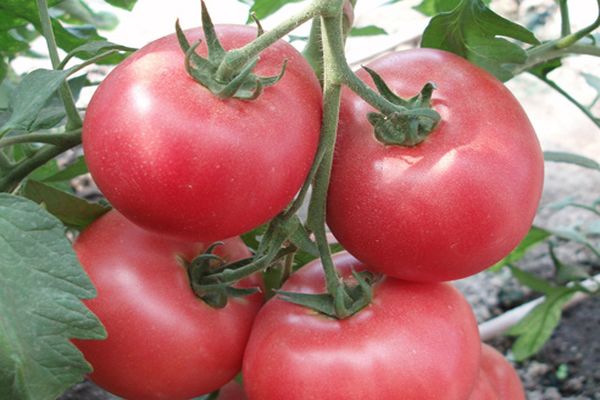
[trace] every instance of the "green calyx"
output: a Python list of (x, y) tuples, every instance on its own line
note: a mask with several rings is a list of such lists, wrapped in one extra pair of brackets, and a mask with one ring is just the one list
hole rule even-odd
[(355, 314), (370, 304), (373, 296), (372, 285), (380, 278), (368, 271), (363, 271), (359, 272), (351, 271), (356, 283), (348, 283), (341, 280), (333, 295), (329, 293), (313, 294), (282, 291), (277, 291), (278, 296), (283, 300), (309, 308), (329, 317), (337, 319), (343, 319)]
[[(284, 60), (280, 73), (275, 76), (261, 77), (251, 73), (258, 62), (258, 57), (251, 58), (231, 79), (224, 81), (216, 76), (219, 67), (224, 61), (227, 53), (222, 46), (218, 39), (214, 26), (203, 1), (202, 4), (202, 24), (208, 52), (207, 58), (202, 57), (195, 52), (202, 40), (190, 44), (180, 26), (179, 21), (176, 22), (176, 34), (181, 48), (185, 54), (185, 67), (190, 77), (220, 98), (235, 98), (243, 100), (252, 100), (260, 96), (264, 88), (275, 84), (282, 78), (288, 61)], [(258, 36), (264, 32), (258, 22)]]
[(396, 110), (385, 113), (370, 112), (367, 117), (373, 128), (377, 140), (386, 145), (397, 145), (411, 147), (415, 146), (424, 141), (435, 128), (441, 119), (440, 115), (431, 107), (431, 99), (433, 91), (437, 87), (431, 82), (426, 83), (418, 95), (406, 100), (396, 95), (376, 72), (366, 67), (363, 67), (372, 78), (380, 95), (396, 106)]
[(251, 295), (259, 291), (259, 288), (237, 288), (222, 282), (219, 278), (219, 273), (227, 268), (234, 269), (241, 267), (250, 263), (252, 258), (243, 259), (230, 264), (214, 253), (214, 250), (219, 246), (223, 245), (223, 242), (216, 242), (207, 248), (205, 252), (194, 258), (191, 262), (183, 261), (183, 263), (187, 269), (189, 281), (192, 289), (197, 297), (201, 299), (214, 308), (223, 308), (227, 305), (228, 297), (241, 297)]

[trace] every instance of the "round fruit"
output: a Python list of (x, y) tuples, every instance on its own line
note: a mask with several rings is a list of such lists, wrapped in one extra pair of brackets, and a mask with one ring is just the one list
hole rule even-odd
[(512, 365), (504, 358), (502, 354), (487, 344), (482, 344), (481, 367), (477, 383), (469, 400), (525, 400), (525, 395), (523, 387), (519, 377)]
[[(190, 287), (186, 269), (181, 263), (181, 258), (190, 260), (205, 250), (206, 246), (200, 243), (182, 242), (142, 230), (113, 209), (87, 228), (75, 242), (74, 248), (81, 263), (97, 289), (98, 297), (84, 302), (105, 326), (108, 336), (107, 340), (73, 340), (95, 370), (89, 377), (100, 386), (128, 400), (167, 400), (187, 399), (214, 391), (231, 380), (240, 371), (242, 357), (254, 318), (261, 304), (261, 295), (230, 299), (225, 309), (214, 309), (196, 297)], [(214, 252), (229, 262), (248, 257), (250, 253), (240, 238), (231, 238)], [(245, 281), (244, 285), (254, 285), (255, 281)]]
[[(378, 272), (406, 280), (419, 281), (447, 281), (471, 275), (492, 265), (504, 257), (523, 239), (531, 225), (540, 198), (543, 180), (543, 156), (535, 133), (525, 113), (517, 101), (503, 84), (488, 73), (454, 54), (432, 49), (414, 49), (385, 56), (369, 64), (399, 96), (406, 98), (416, 95), (429, 80), (437, 85), (431, 104), (443, 119), (425, 141), (413, 147), (386, 145), (377, 141), (366, 114), (375, 110), (347, 88), (343, 91), (338, 135), (328, 196), (327, 221), (334, 235), (349, 252)], [(374, 86), (366, 71), (358, 71), (359, 77)]]
[[(280, 40), (262, 52), (254, 73), (260, 76), (277, 75), (286, 59), (287, 67), (281, 81), (267, 88), (255, 101), (220, 99), (187, 75), (184, 65), (184, 55), (174, 34), (152, 42), (136, 52), (113, 70), (99, 86), (87, 109), (83, 129), (83, 145), (90, 172), (106, 198), (126, 217), (144, 228), (188, 240), (209, 242), (234, 236), (252, 229), (273, 217), (287, 205), (305, 180), (318, 145), (321, 114), (321, 88), (308, 62), (290, 45)], [(244, 26), (223, 25), (215, 27), (224, 49), (238, 48), (256, 38), (256, 29)], [(185, 32), (190, 43), (204, 37), (198, 28)], [(201, 56), (207, 55), (204, 43), (197, 49)]]
[(235, 381), (232, 381), (220, 389), (219, 393), (218, 400), (248, 400), (241, 385)]
[[(411, 283), (384, 277), (373, 288), (375, 297), (369, 306), (347, 319), (337, 320), (300, 306), (275, 298), (269, 301), (257, 315), (244, 357), (243, 368), (245, 392), (250, 400), (293, 400), (308, 399), (331, 400), (426, 400), (430, 399), (465, 400), (472, 391), (479, 370), (480, 344), (476, 321), (468, 304), (459, 292), (447, 283)], [(324, 278), (320, 262), (315, 261), (292, 276), (283, 287), (285, 291), (320, 293), (324, 291)], [(349, 278), (352, 269), (359, 271), (365, 266), (347, 253), (338, 253), (333, 259), (342, 276)]]

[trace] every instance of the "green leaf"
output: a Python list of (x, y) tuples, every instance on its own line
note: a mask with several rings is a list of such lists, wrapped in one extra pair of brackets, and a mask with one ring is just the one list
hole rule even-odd
[(373, 25), (368, 25), (370, 26), (358, 27), (354, 27), (351, 29), (350, 36), (367, 36), (386, 35), (387, 33), (383, 28)]
[(266, 232), (268, 228), (268, 224), (264, 224), (240, 236), (247, 246), (254, 251), (256, 251), (263, 236)]
[(521, 361), (537, 353), (551, 336), (554, 330), (560, 321), (564, 304), (568, 302), (576, 290), (571, 288), (559, 287), (548, 293), (544, 301), (538, 305), (524, 318), (507, 332), (508, 335), (518, 337), (512, 348), (514, 356), (517, 361)]
[(567, 163), (590, 169), (592, 169), (600, 171), (600, 164), (594, 160), (574, 153), (563, 152), (545, 151), (544, 154), (544, 160), (547, 161), (552, 162)]
[[(600, 99), (600, 77), (586, 73), (581, 73), (584, 78), (589, 86), (590, 86), (596, 90), (596, 96), (589, 106), (587, 106), (591, 109)], [(598, 118), (595, 119), (598, 120)]]
[(67, 181), (84, 174), (88, 172), (88, 168), (83, 156), (79, 156), (76, 161), (70, 164), (62, 170), (42, 179), (46, 183)]
[(0, 134), (9, 130), (21, 130), (28, 131), (30, 127), (34, 122), (40, 111), (49, 99), (59, 87), (69, 74), (69, 71), (37, 69), (26, 75), (19, 84), (13, 93), (11, 99), (10, 106), (12, 113), (8, 121), (0, 129)]
[(562, 63), (560, 59), (554, 59), (541, 64), (539, 64), (528, 70), (531, 73), (545, 80), (549, 73), (562, 66)]
[(573, 197), (570, 196), (566, 198), (548, 205), (546, 207), (555, 211), (558, 211), (568, 207), (578, 208), (592, 212), (596, 214), (600, 215), (600, 211), (597, 207), (597, 203), (593, 204), (586, 204), (575, 201)]
[(103, 30), (113, 30), (118, 24), (118, 18), (113, 14), (109, 12), (96, 12), (82, 0), (64, 0), (55, 7), (65, 13), (58, 17), (60, 20), (70, 24), (89, 24)]
[(138, 0), (105, 0), (107, 3), (113, 6), (124, 9), (130, 11), (132, 10), (135, 5), (137, 1)]
[(550, 244), (550, 255), (556, 270), (555, 274), (555, 278), (556, 282), (562, 285), (565, 285), (570, 282), (575, 281), (579, 281), (590, 278), (590, 276), (585, 269), (580, 266), (576, 265), (565, 264), (559, 259), (554, 250), (554, 246)]
[(562, 229), (558, 229), (551, 231), (554, 235), (564, 240), (571, 241), (578, 243), (583, 245), (589, 249), (598, 257), (600, 257), (600, 251), (591, 240), (587, 238), (585, 234), (575, 229), (567, 228)]
[(7, 53), (11, 54), (15, 54), (29, 49), (29, 42), (21, 40), (13, 35), (10, 31), (3, 31), (5, 32), (0, 31), (0, 50)]
[(0, 399), (28, 400), (55, 399), (67, 388), (80, 381), (92, 369), (79, 351), (70, 343), (70, 338), (87, 339), (103, 339), (106, 334), (99, 322), (79, 300), (94, 297), (96, 293), (90, 281), (81, 268), (69, 242), (65, 236), (65, 228), (60, 222), (31, 201), (8, 194), (0, 194), (0, 323)]
[(89, 42), (96, 41), (106, 41), (106, 38), (98, 34), (96, 28), (90, 25), (76, 26), (64, 27), (58, 19), (52, 17), (52, 26), (56, 39), (57, 45), (62, 49), (68, 52), (72, 51), (72, 50)]
[(304, 0), (255, 0), (250, 8), (250, 12), (255, 14), (256, 18), (263, 19), (270, 15), (274, 14), (276, 12), (281, 8), (287, 4), (299, 2)]
[[(64, 105), (58, 92), (55, 92), (40, 111), (28, 130), (33, 132), (34, 131), (53, 128), (61, 122), (66, 116)], [(74, 99), (76, 102), (79, 97), (81, 91), (83, 87), (92, 85), (86, 75), (81, 75), (67, 81)]]
[[(59, 172), (60, 170), (58, 163), (56, 159), (52, 159), (43, 165), (37, 168), (31, 173), (27, 176), (26, 180), (33, 180), (42, 181), (51, 176)], [(49, 183), (57, 189), (64, 191), (68, 191), (72, 189), (71, 188), (69, 182), (56, 182), (52, 183)]]
[[(412, 8), (418, 11), (425, 15), (429, 16), (433, 16), (439, 13), (453, 11), (452, 10), (457, 7), (461, 0), (423, 0), (420, 4)], [(487, 5), (492, 1), (490, 0), (484, 0), (483, 3)]]
[(22, 195), (43, 206), (49, 212), (62, 221), (67, 226), (82, 230), (111, 209), (96, 203), (91, 203), (85, 200), (41, 182), (29, 179), (22, 188)]
[(116, 50), (130, 52), (137, 50), (134, 48), (129, 47), (102, 40), (89, 42), (77, 47), (69, 52), (63, 61), (63, 64), (66, 64), (71, 58), (76, 57), (83, 59), (88, 59), (110, 50)]
[(0, 110), (7, 110), (9, 106), (11, 98), (15, 88), (15, 84), (9, 79), (4, 79), (0, 84)]
[(510, 266), (511, 273), (521, 284), (528, 287), (536, 292), (545, 293), (551, 293), (556, 287), (551, 283), (530, 273), (516, 267)]
[(285, 301), (302, 306), (315, 310), (323, 314), (333, 317), (336, 315), (335, 311), (334, 302), (332, 297), (329, 293), (315, 294), (301, 293), (297, 292), (277, 291), (277, 294), (279, 298)]
[(3, 12), (0, 13), (0, 31), (7, 31), (11, 29), (19, 27), (27, 24), (26, 20), (11, 13), (4, 10), (2, 4), (0, 4), (0, 8)]
[(585, 230), (587, 234), (596, 235), (600, 235), (600, 221), (594, 221), (590, 223), (585, 227)]
[(600, 77), (598, 77), (594, 75), (582, 72), (581, 74), (584, 78), (587, 84), (596, 90), (599, 95), (600, 93)]
[(525, 63), (527, 56), (525, 51), (518, 45), (509, 41), (503, 37), (507, 37), (531, 44), (540, 43), (529, 30), (498, 15), (488, 8), (482, 0), (463, 0), (452, 11), (439, 14), (431, 19), (423, 34), (421, 46), (446, 50), (461, 56), (490, 72), (503, 82), (513, 77), (510, 65)]
[(298, 216), (294, 216), (291, 222), (292, 224), (290, 228), (289, 236), (289, 240), (296, 246), (301, 250), (315, 257), (319, 256), (318, 248), (316, 244), (310, 237), (307, 230), (306, 230)]
[[(8, 72), (8, 65), (3, 56), (1, 54), (0, 56), (0, 84), (2, 84), (3, 83)], [(0, 101), (1, 104), (1, 100)]]
[(519, 260), (533, 247), (539, 244), (551, 235), (551, 232), (533, 225), (526, 236), (511, 253), (491, 267), (490, 270), (497, 271), (507, 265), (515, 263)]

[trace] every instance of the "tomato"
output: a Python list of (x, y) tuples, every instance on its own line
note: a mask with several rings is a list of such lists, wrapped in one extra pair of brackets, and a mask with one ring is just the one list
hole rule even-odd
[(487, 344), (482, 344), (481, 367), (479, 377), (474, 390), (468, 400), (525, 400), (525, 395), (523, 387), (519, 377), (512, 365), (504, 358), (502, 354)]
[[(252, 229), (273, 217), (288, 204), (305, 180), (318, 145), (321, 114), (321, 88), (308, 62), (290, 45), (280, 40), (260, 54), (260, 62), (253, 71), (260, 76), (278, 75), (285, 59), (287, 66), (284, 76), (276, 85), (266, 88), (256, 101), (247, 101), (232, 99), (221, 100), (187, 75), (184, 66), (184, 55), (175, 36), (171, 35), (152, 42), (135, 53), (114, 69), (99, 86), (88, 107), (83, 125), (83, 145), (90, 172), (106, 198), (126, 217), (142, 227), (188, 240), (213, 241), (234, 236)], [(223, 25), (216, 28), (223, 47), (228, 49), (241, 47), (256, 37), (256, 29), (244, 26)], [(191, 43), (204, 36), (198, 28), (185, 33)], [(204, 43), (198, 50), (199, 55), (207, 55)]]
[[(413, 147), (385, 145), (375, 140), (373, 128), (365, 116), (374, 109), (347, 88), (343, 91), (338, 135), (328, 196), (327, 221), (333, 234), (348, 251), (375, 270), (398, 278), (415, 281), (446, 281), (468, 276), (487, 268), (508, 254), (528, 232), (540, 198), (543, 180), (543, 156), (535, 133), (524, 111), (509, 91), (491, 75), (457, 56), (443, 51), (430, 49), (416, 49), (389, 54), (367, 65), (383, 77), (391, 89), (405, 99), (416, 95), (427, 81), (437, 84), (432, 100), (433, 107), (443, 119), (425, 141)], [(374, 86), (366, 71), (357, 72), (360, 78)]]
[[(187, 272), (177, 258), (182, 257), (189, 260), (202, 252), (206, 246), (200, 243), (182, 242), (142, 230), (115, 211), (110, 211), (91, 225), (79, 236), (74, 245), (77, 256), (97, 289), (98, 297), (85, 301), (89, 309), (97, 315), (107, 330), (108, 338), (102, 341), (73, 341), (94, 368), (90, 378), (100, 386), (128, 400), (167, 400), (187, 399), (216, 390), (232, 379), (240, 370), (243, 353), (254, 317), (261, 304), (261, 295), (257, 294), (244, 298), (231, 299), (224, 309), (214, 309), (195, 296), (189, 285)], [(228, 240), (214, 252), (229, 261), (248, 257), (250, 253), (239, 237)]]
[[(465, 400), (471, 392), (479, 370), (480, 346), (477, 324), (469, 305), (457, 290), (445, 283), (412, 283), (385, 277), (374, 286), (374, 298), (370, 305), (351, 317), (343, 320), (330, 318), (303, 307), (275, 298), (271, 299), (257, 315), (246, 350), (243, 363), (244, 386), (249, 400), (298, 400), (302, 399), (337, 400), (395, 400), (428, 399)], [(320, 261), (314, 261), (295, 274), (283, 285), (283, 290), (319, 293), (324, 291), (324, 279)], [(334, 258), (335, 265), (347, 279), (352, 269), (359, 271), (365, 266), (347, 253), (338, 253)]]
[(222, 387), (219, 393), (218, 400), (248, 400), (241, 385), (235, 381), (232, 381), (223, 387)]
[(475, 386), (468, 400), (498, 400), (498, 395), (495, 389), (489, 379), (487, 375), (480, 371), (479, 375), (476, 382)]

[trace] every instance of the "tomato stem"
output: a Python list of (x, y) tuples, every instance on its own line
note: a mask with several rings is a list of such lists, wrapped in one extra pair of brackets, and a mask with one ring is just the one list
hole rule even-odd
[(562, 37), (554, 40), (548, 41), (540, 45), (527, 50), (527, 60), (524, 64), (516, 65), (511, 74), (516, 75), (548, 61), (560, 58), (570, 54), (582, 54), (596, 56), (600, 56), (600, 48), (593, 41), (591, 44), (579, 42), (600, 26), (600, 0), (597, 0), (598, 8), (598, 14), (594, 22), (590, 25), (576, 32), (571, 33), (568, 9), (565, 1), (559, 1), (561, 13), (561, 31)]
[(251, 60), (257, 57), (261, 52), (293, 30), (304, 23), (319, 15), (325, 4), (330, 3), (332, 0), (314, 0), (309, 6), (284, 21), (273, 29), (265, 32), (251, 42), (240, 48), (228, 51), (224, 57), (217, 70), (215, 76), (216, 80), (225, 82), (229, 81)]
[[(58, 54), (58, 50), (50, 19), (47, 2), (46, 0), (37, 0), (37, 5), (39, 13), (42, 30), (43, 35), (46, 41), (51, 62), (54, 69), (60, 69), (61, 62)], [(67, 129), (69, 130), (79, 128), (82, 126), (82, 120), (78, 112), (73, 95), (67, 83), (65, 82), (59, 87), (59, 93), (65, 108), (65, 110), (67, 117)]]
[(569, 12), (568, 7), (567, 0), (559, 0), (558, 3), (559, 3), (561, 19), (561, 36), (566, 36), (570, 34), (571, 32)]
[[(327, 197), (338, 125), (341, 96), (341, 78), (337, 55), (343, 48), (344, 39), (342, 15), (341, 11), (333, 16), (321, 16), (321, 28), (323, 43), (324, 89), (323, 96), (323, 111), (320, 150), (324, 153), (313, 183), (313, 189), (309, 207), (307, 225), (314, 233), (324, 271), (327, 291), (331, 302), (333, 316), (342, 319), (350, 316), (368, 304), (371, 299), (371, 288), (366, 284), (367, 289), (361, 286), (361, 293), (354, 298), (348, 292), (348, 288), (337, 272), (331, 254), (325, 226)], [(298, 304), (308, 305), (313, 300), (291, 293), (285, 293), (283, 298)]]
[(327, 192), (329, 183), (337, 130), (341, 97), (341, 85), (340, 78), (337, 72), (335, 59), (336, 45), (342, 41), (342, 23), (341, 15), (337, 17), (321, 17), (323, 42), (324, 76), (323, 111), (321, 134), (321, 146), (324, 150), (323, 157), (314, 180), (307, 225), (314, 233), (325, 273), (327, 291), (335, 298), (340, 286), (340, 279), (335, 269), (326, 235), (325, 227)]
[(322, 47), (321, 38), (321, 24), (320, 17), (315, 17), (312, 22), (307, 44), (306, 45), (302, 53), (306, 60), (309, 62), (318, 78), (321, 83), (323, 82), (323, 57), (321, 47)]
[(572, 45), (581, 39), (590, 34), (596, 29), (600, 26), (600, 0), (597, 0), (598, 9), (598, 14), (595, 21), (590, 25), (576, 32), (567, 35), (560, 39), (556, 43), (556, 48), (560, 49), (568, 47)]
[(22, 134), (13, 136), (5, 137), (0, 140), (0, 148), (22, 143), (43, 143), (57, 145), (76, 143), (80, 143), (81, 139), (81, 129), (74, 130), (59, 134), (35, 133)]
[(74, 137), (69, 141), (65, 141), (60, 145), (56, 146), (52, 145), (47, 145), (41, 148), (32, 156), (15, 165), (13, 168), (0, 178), (0, 192), (10, 191), (24, 178), (33, 170), (43, 165), (50, 160), (76, 145), (81, 143), (80, 137)]

